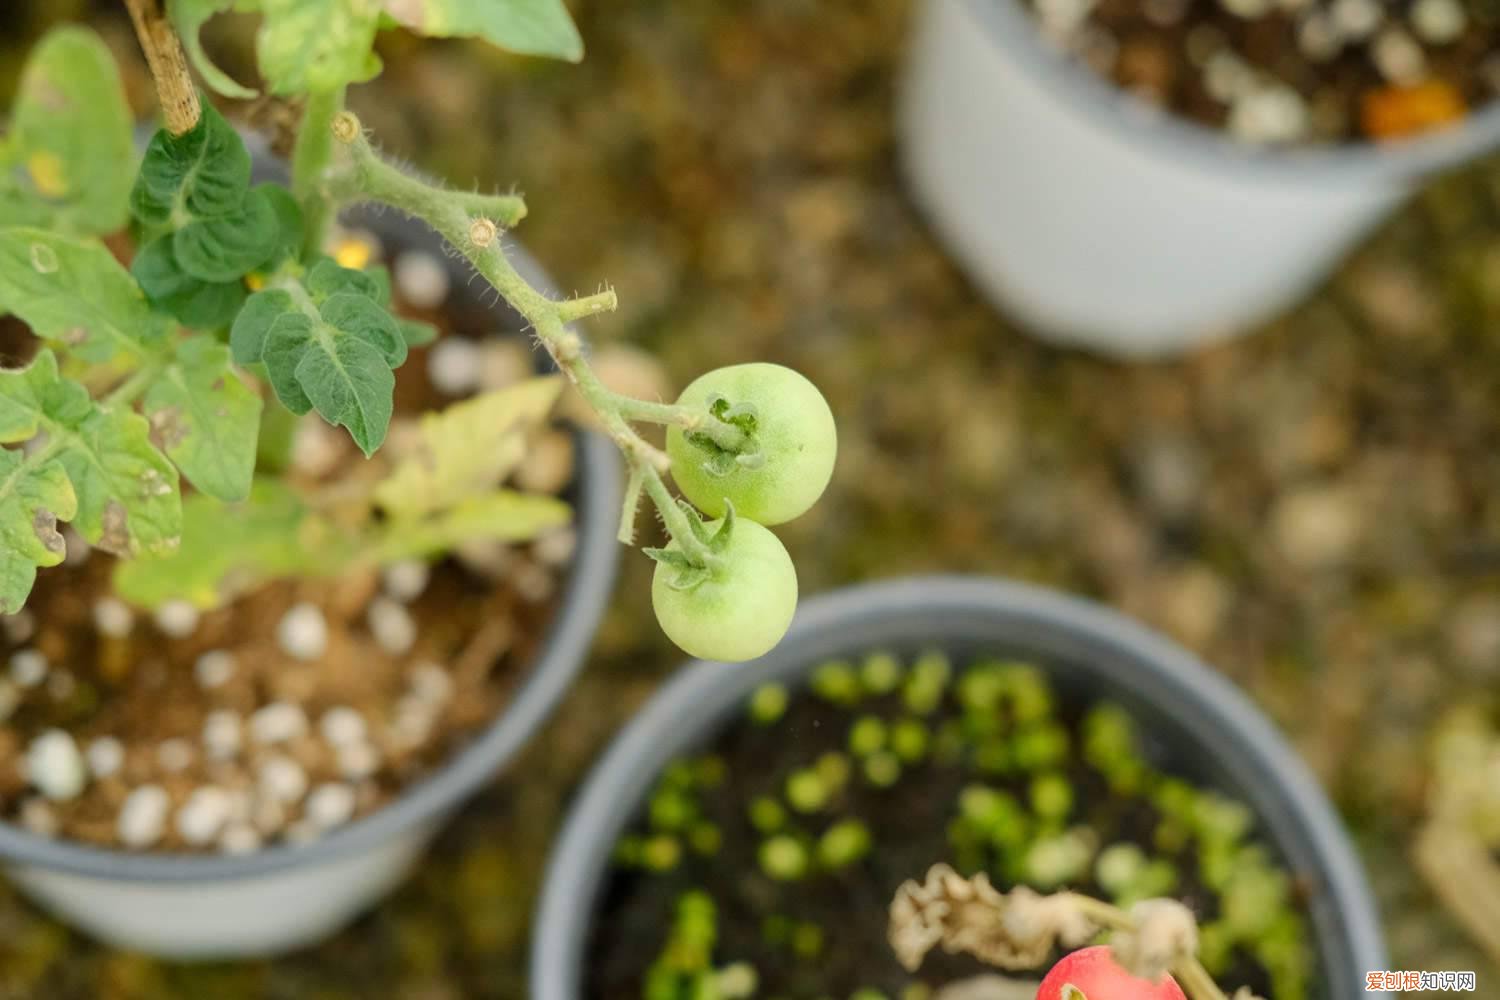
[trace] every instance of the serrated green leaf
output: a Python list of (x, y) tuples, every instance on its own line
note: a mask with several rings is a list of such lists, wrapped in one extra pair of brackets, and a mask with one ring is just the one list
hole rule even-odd
[(338, 573), (355, 553), (351, 540), (312, 516), (289, 486), (275, 480), (256, 480), (246, 502), (229, 505), (199, 493), (186, 498), (183, 505), (182, 545), (173, 553), (121, 562), (114, 571), (114, 587), (123, 599), (152, 608), (173, 599), (187, 600), (200, 607), (213, 607), (266, 580), (285, 575), (312, 576)]
[(219, 329), (234, 320), (246, 298), (247, 292), (241, 280), (213, 283), (201, 281), (185, 273), (177, 264), (171, 236), (163, 236), (149, 243), (136, 254), (130, 270), (149, 301), (187, 326), (202, 330)]
[(228, 348), (206, 337), (194, 337), (183, 341), (173, 362), (166, 367), (143, 398), (143, 411), (150, 422), (152, 438), (197, 490), (228, 503), (248, 497), (255, 464), (262, 401), (233, 372)]
[(256, 40), (260, 67), (272, 93), (285, 95), (329, 91), (374, 77), (380, 70), (379, 58), (372, 52), (381, 9), (375, 0), (261, 0), (262, 23)]
[(345, 334), (350, 335), (378, 350), (389, 368), (401, 367), (407, 356), (407, 347), (394, 318), (373, 300), (362, 295), (350, 292), (341, 292), (328, 298), (319, 309), (324, 322)]
[(532, 539), (543, 532), (569, 523), (573, 514), (568, 504), (554, 497), (499, 490), (479, 496), (471, 497), (452, 508), (427, 518), (400, 524), (399, 528), (391, 528), (387, 541), (381, 548), (381, 557), (386, 560), (429, 556), (446, 553), (465, 541), (484, 540), (514, 542)]
[(140, 357), (156, 350), (168, 331), (166, 319), (152, 311), (136, 281), (101, 243), (91, 239), (75, 239), (38, 229), (14, 227), (0, 229), (0, 306), (18, 315), (41, 338), (64, 347), (76, 358), (91, 364), (106, 362), (123, 353)]
[(211, 61), (203, 50), (200, 35), (202, 26), (213, 16), (234, 6), (234, 0), (168, 0), (168, 12), (180, 35), (187, 54), (209, 87), (223, 96), (247, 101), (258, 96), (258, 91), (240, 84)]
[(71, 434), (58, 459), (72, 483), (78, 499), (78, 513), (73, 526), (93, 545), (118, 556), (167, 551), (178, 544), (181, 524), (181, 503), (176, 469), (150, 442), (148, 421), (137, 413), (96, 408)]
[(477, 37), (512, 52), (558, 58), (576, 62), (584, 56), (582, 40), (562, 0), (385, 0), (385, 7), (397, 21), (422, 34), (433, 37)]
[(25, 369), (15, 370), (0, 369), (0, 444), (13, 444), (27, 441), (36, 436), (46, 422), (52, 421), (68, 427), (77, 426), (87, 415), (94, 405), (85, 387), (75, 382), (61, 378), (56, 357), (50, 350), (42, 350)]
[(177, 471), (150, 442), (148, 421), (134, 412), (83, 404), (76, 388), (60, 377), (55, 357), (44, 350), (26, 370), (0, 373), (0, 397), (5, 401), (0, 416), (8, 439), (45, 433), (45, 445), (70, 480), (78, 504), (73, 524), (85, 538), (103, 550), (122, 555), (164, 550), (176, 544), (181, 516)]
[(131, 213), (144, 224), (159, 225), (173, 221), (186, 222), (181, 216), (206, 219), (227, 215), (239, 209), (249, 188), (251, 164), (249, 154), (236, 130), (206, 101), (198, 124), (186, 134), (173, 137), (166, 129), (157, 130), (148, 147), (130, 196)]
[(57, 522), (70, 520), (76, 515), (77, 501), (67, 475), (59, 464), (28, 459), (21, 451), (0, 448), (0, 614), (12, 614), (22, 607), (34, 584), (37, 568), (58, 565), (66, 554), (64, 539), (57, 530)]
[(173, 238), (173, 251), (178, 266), (188, 275), (203, 282), (219, 283), (237, 280), (267, 260), (277, 248), (280, 236), (277, 214), (264, 190), (246, 192), (240, 204), (234, 211), (211, 218), (198, 218), (175, 231)]
[(90, 30), (65, 26), (51, 31), (33, 51), (25, 68), (11, 116), (10, 131), (0, 157), (0, 225), (26, 224), (78, 235), (102, 234), (119, 229), (126, 222), (130, 174), (128, 166), (133, 160), (132, 119), (118, 70), (107, 46)]
[(388, 289), (382, 300), (381, 280), (376, 274), (343, 267), (330, 257), (321, 257), (308, 271), (303, 283), (309, 295), (315, 303), (320, 305), (331, 297), (340, 293), (353, 293), (370, 299), (383, 306), (389, 303)]
[(230, 342), (235, 362), (244, 366), (262, 362), (266, 340), (272, 326), (282, 316), (296, 311), (296, 305), (290, 293), (280, 289), (267, 289), (251, 295), (235, 318), (230, 335)]
[(507, 477), (524, 455), (529, 435), (549, 414), (562, 388), (561, 378), (549, 375), (453, 404), (443, 411), (423, 415), (420, 428), (421, 445), (412, 455), (404, 456), (388, 478), (374, 489), (375, 500), (391, 517), (414, 518), (455, 506), (465, 499), (492, 490)]
[(367, 458), (384, 442), (393, 407), (394, 376), (387, 360), (375, 346), (351, 336), (317, 337), (303, 355), (295, 370), (296, 379), (319, 414), (332, 424), (344, 426)]
[(283, 313), (274, 321), (266, 335), (261, 353), (261, 359), (274, 392), (285, 408), (298, 415), (307, 414), (314, 406), (298, 379), (297, 368), (312, 342), (316, 326), (313, 320), (300, 312)]
[(265, 270), (295, 256), (300, 251), (303, 241), (305, 222), (301, 208), (293, 195), (285, 188), (275, 184), (265, 183), (252, 188), (252, 194), (258, 193), (270, 203), (277, 222), (277, 234), (270, 256), (257, 265), (258, 269)]

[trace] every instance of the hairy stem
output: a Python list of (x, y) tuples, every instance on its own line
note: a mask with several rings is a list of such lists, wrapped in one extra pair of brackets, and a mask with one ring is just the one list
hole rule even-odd
[(292, 172), (294, 193), (302, 206), (306, 227), (304, 251), (310, 256), (320, 252), (326, 239), (326, 231), (331, 219), (331, 204), (323, 188), (323, 179), (331, 161), (334, 145), (332, 126), (335, 116), (342, 111), (345, 97), (345, 88), (332, 89), (309, 94), (293, 151)]
[(751, 440), (741, 429), (710, 414), (690, 407), (642, 400), (613, 393), (616, 406), (626, 419), (681, 427), (685, 430), (703, 434), (720, 447), (731, 452), (745, 452), (753, 447)]
[[(661, 475), (671, 466), (666, 455), (643, 439), (629, 423), (634, 419), (650, 419), (656, 405), (629, 399), (606, 388), (588, 364), (580, 337), (567, 327), (572, 320), (615, 309), (617, 299), (612, 290), (577, 299), (553, 301), (529, 284), (507, 257), (501, 245), (501, 226), (524, 216), (524, 203), (516, 196), (485, 196), (449, 191), (409, 175), (383, 160), (370, 146), (356, 118), (348, 111), (333, 116), (332, 135), (349, 150), (349, 164), (326, 175), (325, 193), (334, 203), (369, 200), (388, 205), (426, 222), (470, 262), (477, 272), (524, 318), (555, 363), (599, 417), (603, 427), (622, 452), (631, 471), (631, 481), (650, 496), (666, 528), (684, 553), (701, 566), (717, 566), (720, 560), (699, 541), (666, 487)], [(707, 423), (712, 417), (699, 413), (672, 411), (672, 423)], [(622, 515), (621, 537), (631, 534), (625, 521), (634, 515), (630, 495)]]
[(148, 63), (168, 131), (175, 136), (185, 134), (196, 126), (201, 116), (198, 92), (190, 74), (179, 37), (161, 7), (161, 0), (124, 0)]

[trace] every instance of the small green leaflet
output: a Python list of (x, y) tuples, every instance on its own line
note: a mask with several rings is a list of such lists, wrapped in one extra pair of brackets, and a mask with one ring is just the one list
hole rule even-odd
[(150, 142), (131, 193), (131, 213), (143, 223), (158, 225), (169, 223), (179, 211), (193, 218), (215, 218), (237, 210), (249, 188), (251, 165), (249, 153), (233, 127), (206, 101), (198, 125), (181, 136), (172, 136), (165, 128), (157, 131)]
[(183, 502), (183, 543), (174, 553), (119, 562), (113, 575), (116, 592), (126, 600), (152, 608), (172, 599), (186, 600), (202, 608), (213, 607), (269, 579), (289, 575), (314, 576), (341, 572), (358, 550), (348, 537), (310, 514), (292, 489), (278, 480), (256, 480), (245, 503), (227, 504), (198, 493)]
[(153, 352), (166, 335), (166, 318), (153, 312), (135, 282), (104, 245), (93, 239), (75, 239), (39, 229), (12, 227), (0, 229), (0, 306), (18, 315), (39, 337), (65, 348), (81, 361), (94, 364), (110, 361), (122, 353), (138, 357)]
[(235, 99), (248, 100), (259, 96), (257, 91), (239, 84), (211, 61), (203, 49), (200, 36), (202, 25), (216, 14), (231, 9), (235, 4), (235, 0), (168, 0), (168, 12), (180, 35), (187, 54), (200, 74), (211, 89), (223, 96)]
[(385, 561), (445, 554), (463, 542), (475, 540), (514, 542), (529, 540), (547, 530), (568, 524), (572, 516), (570, 505), (554, 497), (521, 493), (508, 490), (497, 490), (485, 495), (470, 497), (452, 508), (423, 519), (392, 525), (380, 549), (380, 557)]
[(32, 52), (25, 69), (11, 117), (9, 134), (0, 143), (0, 225), (34, 225), (54, 231), (79, 235), (103, 234), (119, 229), (125, 223), (130, 174), (127, 165), (133, 161), (132, 120), (118, 71), (108, 48), (93, 32), (75, 26), (53, 29)]
[(384, 0), (386, 10), (397, 21), (422, 34), (433, 37), (478, 37), (511, 52), (557, 58), (578, 62), (583, 56), (582, 40), (562, 0)]
[(23, 606), (35, 581), (37, 568), (57, 565), (65, 555), (65, 541), (56, 528), (58, 522), (72, 519), (76, 514), (77, 502), (73, 489), (62, 467), (54, 461), (39, 464), (28, 459), (20, 450), (0, 448), (0, 614), (12, 614)]
[(383, 443), (392, 413), (393, 370), (406, 360), (407, 345), (401, 326), (378, 301), (382, 286), (368, 274), (341, 267), (326, 257), (312, 267), (300, 285), (288, 284), (258, 292), (249, 299), (231, 329), (230, 341), (235, 361), (242, 365), (263, 364), (268, 380), (284, 406), (298, 415), (316, 409), (328, 422), (346, 427), (356, 443), (368, 457)]
[(257, 39), (258, 62), (271, 93), (283, 95), (327, 92), (373, 78), (380, 71), (380, 61), (373, 51), (381, 10), (378, 0), (258, 0), (253, 4), (263, 15)]
[(541, 377), (453, 404), (441, 412), (425, 414), (421, 420), (421, 445), (410, 454), (403, 456), (389, 477), (377, 486), (374, 493), (377, 503), (393, 518), (417, 518), (452, 507), (496, 488), (524, 457), (529, 436), (549, 414), (563, 386), (560, 376)]
[(174, 360), (163, 371), (143, 398), (143, 410), (150, 423), (152, 439), (198, 490), (222, 501), (241, 501), (248, 496), (254, 469), (262, 404), (260, 398), (241, 381), (231, 368), (229, 348), (206, 337), (192, 337), (181, 342)]
[(0, 371), (0, 441), (12, 442), (29, 438), (39, 431), (46, 435), (45, 444), (70, 481), (78, 503), (72, 523), (88, 541), (110, 553), (125, 555), (166, 550), (177, 544), (182, 519), (177, 470), (150, 442), (147, 419), (133, 412), (94, 406), (82, 387), (61, 378), (54, 354), (45, 350), (23, 371)]
[(131, 265), (131, 273), (150, 302), (161, 308), (187, 326), (201, 330), (218, 329), (232, 322), (246, 300), (247, 292), (242, 281), (204, 282), (187, 274), (178, 266), (172, 244), (172, 236), (159, 237), (138, 251)]

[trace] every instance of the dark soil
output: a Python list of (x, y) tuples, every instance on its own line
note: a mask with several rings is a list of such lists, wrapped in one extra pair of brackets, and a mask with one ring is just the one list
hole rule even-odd
[[(828, 752), (846, 752), (850, 724), (856, 716), (876, 715), (890, 722), (907, 714), (899, 694), (865, 698), (854, 710), (837, 707), (814, 695), (795, 697), (782, 720), (768, 727), (743, 718), (733, 723), (703, 752), (727, 765), (723, 782), (698, 794), (700, 812), (722, 832), (722, 847), (710, 856), (686, 849), (681, 863), (665, 874), (617, 866), (598, 911), (589, 948), (587, 995), (595, 1000), (639, 1000), (646, 971), (659, 956), (679, 898), (690, 890), (706, 891), (719, 911), (714, 966), (748, 961), (760, 975), (757, 996), (797, 998), (845, 997), (862, 988), (874, 988), (893, 998), (916, 982), (934, 988), (991, 970), (969, 956), (948, 956), (935, 949), (915, 977), (900, 968), (887, 941), (887, 910), (898, 886), (940, 861), (954, 862), (965, 875), (980, 867), (961, 861), (947, 832), (962, 788), (975, 783), (1009, 792), (1024, 803), (1032, 772), (982, 770), (967, 751), (961, 760), (944, 762), (930, 754), (924, 762), (904, 768), (899, 783), (883, 790), (862, 779), (854, 758), (854, 776), (826, 810), (807, 816), (788, 809), (790, 826), (815, 838), (836, 821), (856, 816), (870, 828), (877, 846), (863, 861), (839, 872), (820, 871), (798, 882), (775, 881), (762, 871), (757, 853), (763, 837), (747, 819), (747, 805), (762, 794), (782, 800), (786, 776)], [(1127, 841), (1158, 857), (1153, 837), (1162, 815), (1144, 799), (1111, 796), (1101, 776), (1079, 760), (1075, 749), (1066, 770), (1080, 804), (1068, 821), (1095, 829), (1101, 846)], [(1181, 876), (1174, 895), (1206, 923), (1218, 916), (1218, 897), (1199, 879), (1193, 845), (1171, 854)], [(785, 943), (769, 944), (763, 929), (773, 917), (813, 923), (824, 931), (824, 947), (814, 960), (795, 958)], [(1268, 972), (1250, 956), (1239, 950), (1219, 974), (1222, 986), (1250, 986), (1258, 995), (1271, 996)], [(1077, 699), (1061, 702), (1058, 713), (1073, 735), (1090, 703)], [(930, 719), (932, 732), (962, 715), (951, 696)], [(1002, 891), (1014, 882), (993, 857), (986, 866)], [(1109, 894), (1090, 878), (1070, 887), (1105, 899)], [(1149, 759), (1151, 768), (1176, 776), (1170, 759)], [(630, 830), (647, 835), (651, 826), (643, 816)]]

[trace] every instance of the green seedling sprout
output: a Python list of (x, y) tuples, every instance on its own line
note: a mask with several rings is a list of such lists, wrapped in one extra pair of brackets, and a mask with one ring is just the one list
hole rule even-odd
[(878, 651), (866, 656), (861, 665), (860, 672), (860, 680), (865, 691), (872, 695), (877, 696), (888, 694), (894, 691), (901, 685), (904, 671), (901, 661), (893, 653)]
[(657, 872), (665, 872), (675, 869), (681, 861), (682, 849), (680, 841), (674, 836), (666, 834), (657, 834), (645, 839), (641, 845), (640, 854), (640, 862), (643, 868)]
[(843, 707), (850, 707), (858, 703), (863, 694), (859, 675), (854, 666), (846, 661), (830, 661), (814, 669), (811, 676), (811, 688), (816, 695), (833, 704)]
[(944, 653), (937, 651), (931, 651), (921, 655), (912, 666), (903, 685), (902, 698), (908, 710), (917, 715), (930, 715), (939, 707), (947, 691), (952, 675), (951, 663)]
[(856, 819), (846, 819), (838, 822), (828, 828), (819, 839), (817, 850), (818, 861), (825, 868), (836, 871), (860, 861), (870, 852), (872, 845), (871, 833), (864, 823)]
[(886, 747), (887, 729), (885, 722), (877, 716), (867, 715), (857, 718), (851, 726), (848, 741), (849, 752), (855, 756), (862, 758), (882, 750)]
[(749, 702), (749, 714), (752, 721), (761, 726), (769, 726), (780, 720), (785, 713), (788, 703), (788, 692), (783, 684), (769, 683), (760, 686), (754, 692)]
[(722, 846), (723, 839), (721, 830), (717, 825), (707, 821), (703, 821), (693, 825), (688, 832), (688, 845), (695, 853), (706, 856), (716, 855)]
[(787, 834), (776, 834), (763, 841), (759, 849), (758, 858), (762, 871), (771, 878), (778, 881), (798, 881), (805, 877), (810, 869), (811, 861), (808, 850), (798, 838)]
[(1045, 824), (1060, 824), (1067, 819), (1074, 807), (1074, 790), (1067, 778), (1059, 773), (1046, 773), (1035, 776), (1030, 785), (1029, 796), (1032, 809)]
[(787, 814), (785, 809), (777, 799), (767, 796), (758, 796), (750, 802), (747, 811), (752, 826), (758, 831), (764, 834), (774, 833), (783, 829), (787, 821)]
[(818, 812), (827, 806), (831, 793), (828, 783), (815, 768), (806, 768), (795, 771), (787, 777), (784, 791), (787, 802), (795, 811), (806, 814)]
[(919, 763), (927, 757), (930, 740), (930, 727), (920, 719), (913, 717), (903, 717), (891, 725), (889, 733), (890, 749), (903, 763), (910, 765)]
[(1067, 730), (1059, 723), (1048, 721), (1034, 721), (1016, 730), (1010, 742), (1011, 759), (1016, 767), (1026, 771), (1033, 771), (1060, 766), (1067, 761), (1070, 750), (1070, 742)]
[(865, 758), (862, 764), (862, 771), (865, 779), (869, 784), (879, 788), (889, 788), (895, 785), (901, 777), (902, 769), (900, 761), (895, 754), (888, 751), (880, 751)]
[(829, 751), (820, 755), (814, 764), (814, 770), (826, 789), (829, 798), (841, 791), (848, 784), (852, 771), (852, 765), (847, 755), (834, 751)]

